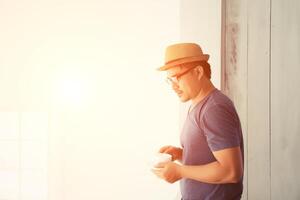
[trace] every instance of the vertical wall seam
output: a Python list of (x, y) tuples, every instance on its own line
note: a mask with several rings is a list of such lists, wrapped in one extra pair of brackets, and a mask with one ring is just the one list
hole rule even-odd
[(21, 142), (22, 144), (21, 138), (22, 140), (21, 135), (21, 127), (22, 129), (21, 124), (22, 117), (21, 114), (22, 114), (19, 110), (18, 115), (18, 155), (19, 157), (18, 162), (19, 160), (18, 167), (18, 195), (17, 199), (20, 200), (21, 200), (22, 196), (21, 198), (21, 183), (22, 179), (21, 178), (22, 173), (21, 166), (22, 168), (21, 163), (21, 158), (22, 154), (21, 150), (22, 145)]
[[(246, 124), (247, 136), (247, 171), (247, 200), (249, 199), (249, 164), (249, 153), (248, 155), (249, 149), (249, 136), (248, 138), (249, 132), (248, 128), (249, 118), (249, 114), (248, 110), (249, 104), (249, 81), (248, 64), (249, 66), (248, 57), (248, 23), (249, 7), (247, 4), (246, 9), (247, 9), (246, 20), (246, 55), (246, 71), (247, 75), (246, 86), (247, 93), (246, 104), (246, 114), (247, 112), (246, 118), (247, 126)], [(248, 0), (247, 3), (248, 5)]]
[(271, 113), (272, 105), (271, 92), (272, 86), (272, 82), (271, 77), (272, 79), (271, 66), (272, 62), (271, 57), (272, 51), (271, 53), (272, 37), (272, 0), (270, 0), (269, 5), (270, 3), (269, 10), (269, 16), (270, 20), (269, 29), (269, 181), (270, 179), (269, 191), (270, 199), (273, 199), (271, 198), (272, 192), (272, 164), (272, 137), (271, 133), (272, 127), (271, 129), (272, 121), (272, 117)]
[(221, 2), (221, 83), (220, 85), (221, 91), (225, 91), (226, 88), (225, 85), (226, 84), (225, 81), (226, 65), (226, 29), (226, 25), (227, 21), (226, 17), (227, 13), (226, 0), (225, 0)]

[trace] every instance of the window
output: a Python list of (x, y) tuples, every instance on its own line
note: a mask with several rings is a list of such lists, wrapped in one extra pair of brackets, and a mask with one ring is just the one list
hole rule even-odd
[(0, 190), (0, 199), (6, 200), (29, 199), (41, 199), (39, 200), (47, 199), (47, 174), (48, 142), (47, 138), (48, 128), (48, 118), (47, 113), (43, 112), (0, 112)]

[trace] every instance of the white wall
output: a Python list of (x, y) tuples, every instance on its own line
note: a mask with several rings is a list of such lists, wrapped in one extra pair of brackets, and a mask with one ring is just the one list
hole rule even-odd
[[(221, 48), (221, 1), (217, 0), (212, 0), (208, 1), (202, 0), (181, 0), (180, 9), (180, 40), (183, 42), (194, 42), (199, 44), (202, 48), (203, 52), (210, 55), (209, 62), (211, 66), (212, 76), (211, 74), (211, 79), (213, 83), (216, 87), (220, 89), (221, 71), (221, 54), (220, 56)], [(181, 104), (180, 105), (180, 128), (184, 122), (185, 118), (190, 102)]]
[(218, 0), (205, 1), (203, 0), (182, 0), (180, 7), (181, 14), (180, 21), (180, 37), (181, 41), (194, 42), (199, 44), (202, 48), (203, 52), (210, 55), (209, 62), (212, 68), (212, 81), (217, 88), (220, 88), (221, 61), (220, 53), (221, 51), (221, 2)]
[[(174, 199), (178, 192), (178, 184), (171, 185), (157, 179), (151, 172), (148, 163), (152, 155), (163, 144), (178, 144), (178, 103), (176, 97), (164, 82), (164, 75), (154, 70), (163, 63), (164, 48), (168, 45), (179, 41), (180, 33), (179, 26), (180, 20), (179, 1), (146, 1), (130, 0), (114, 2), (110, 1), (79, 1), (64, 0), (56, 1), (15, 1), (3, 0), (0, 4), (0, 109), (2, 117), (12, 116), (11, 124), (21, 124), (23, 112), (40, 113), (46, 116), (47, 140), (48, 150), (36, 157), (33, 153), (41, 150), (39, 146), (27, 151), (31, 159), (38, 163), (46, 156), (48, 163), (39, 174), (24, 173), (22, 164), (16, 164), (15, 168), (1, 169), (0, 178), (0, 199), (26, 199), (22, 197), (54, 200), (109, 199)], [(28, 158), (22, 157), (22, 140), (19, 133), (14, 139), (16, 145), (10, 156), (0, 153), (0, 164), (18, 162)], [(48, 187), (42, 195), (36, 188), (43, 183)], [(16, 125), (12, 125), (7, 129), (17, 129), (15, 133), (22, 129)], [(2, 120), (0, 135), (7, 128)], [(30, 117), (31, 123), (36, 122), (36, 117)], [(24, 184), (25, 176), (32, 181)], [(6, 182), (11, 185), (8, 191)], [(30, 126), (35, 130), (35, 126)], [(33, 167), (31, 172), (35, 172)]]

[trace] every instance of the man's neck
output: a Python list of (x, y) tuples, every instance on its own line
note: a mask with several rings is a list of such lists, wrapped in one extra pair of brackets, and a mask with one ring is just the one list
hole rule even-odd
[(199, 102), (202, 100), (212, 92), (215, 88), (213, 84), (212, 84), (210, 80), (208, 80), (204, 82), (202, 87), (196, 97), (192, 99), (191, 100), (192, 103), (191, 104), (190, 110), (192, 110), (197, 104)]

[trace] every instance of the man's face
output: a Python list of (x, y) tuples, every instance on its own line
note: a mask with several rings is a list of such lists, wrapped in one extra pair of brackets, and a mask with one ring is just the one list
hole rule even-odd
[(172, 86), (173, 90), (175, 91), (182, 102), (184, 102), (188, 101), (193, 98), (198, 94), (199, 84), (199, 75), (196, 71), (197, 66), (193, 65), (195, 66), (182, 66), (174, 67), (168, 70), (167, 71), (167, 77), (168, 81)]

